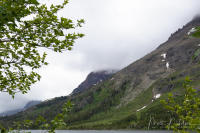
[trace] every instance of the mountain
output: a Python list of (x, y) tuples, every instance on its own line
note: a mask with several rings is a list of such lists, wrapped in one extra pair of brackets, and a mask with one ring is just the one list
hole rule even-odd
[(21, 109), (19, 109), (10, 110), (0, 113), (1, 118), (3, 116), (8, 116), (16, 114), (22, 111), (23, 109), (19, 108)]
[(0, 113), (0, 116), (10, 116), (16, 114), (20, 112), (28, 109), (42, 102), (40, 101), (29, 101), (23, 108), (12, 110), (6, 111), (2, 113)]
[(116, 70), (102, 70), (100, 71), (92, 72), (87, 76), (86, 80), (81, 83), (77, 88), (73, 90), (72, 94), (74, 94), (82, 92), (88, 89), (92, 86), (94, 86), (101, 82), (102, 82), (106, 80), (111, 77), (115, 72), (116, 74)]
[(30, 101), (24, 106), (23, 110), (29, 109), (30, 108), (41, 103), (43, 101), (40, 101), (36, 100), (38, 101), (34, 100), (36, 101), (32, 100), (34, 101)]
[(37, 105), (33, 108), (9, 117), (0, 118), (0, 122), (10, 126), (13, 121), (20, 121), (26, 119), (30, 119), (34, 120), (37, 116), (41, 115), (50, 121), (54, 116), (60, 112), (63, 105), (69, 99), (74, 105), (72, 110), (65, 121), (68, 123), (68, 127), (63, 127), (70, 129), (132, 129), (130, 128), (139, 129), (143, 129), (147, 128), (156, 129), (164, 129), (170, 120), (170, 115), (160, 102), (160, 99), (166, 99), (168, 91), (176, 94), (176, 98), (180, 100), (185, 91), (182, 86), (185, 76), (190, 76), (192, 80), (191, 84), (197, 89), (200, 85), (200, 66), (199, 61), (200, 57), (193, 58), (194, 53), (199, 49), (200, 40), (189, 35), (193, 28), (200, 25), (200, 17), (197, 17), (171, 35), (167, 41), (159, 46), (155, 50), (121, 70), (111, 76), (104, 81), (89, 87), (83, 91), (78, 90), (81, 92), (73, 95), (55, 98), (41, 103)]

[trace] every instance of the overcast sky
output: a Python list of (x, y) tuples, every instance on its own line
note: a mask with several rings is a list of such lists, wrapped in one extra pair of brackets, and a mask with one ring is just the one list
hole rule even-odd
[[(67, 95), (71, 93), (73, 89), (77, 87), (86, 77), (89, 72), (104, 69), (120, 69), (124, 67), (145, 55), (167, 40), (171, 33), (175, 32), (179, 28), (180, 28), (192, 19), (196, 15), (200, 12), (200, 0), (70, 0), (70, 2), (66, 8), (58, 14), (61, 16), (68, 17), (74, 20), (82, 18), (86, 21), (84, 27), (77, 30), (86, 35), (83, 39), (77, 40), (72, 51), (68, 51), (62, 54), (59, 54), (48, 51), (48, 60), (50, 64), (44, 67), (39, 71), (42, 76), (41, 81), (34, 85), (27, 95), (17, 94), (14, 100), (6, 94), (0, 92), (0, 112), (21, 107), (29, 100), (46, 100), (55, 97)], [(51, 3), (51, 2), (55, 3), (59, 0), (43, 0), (43, 2)]]

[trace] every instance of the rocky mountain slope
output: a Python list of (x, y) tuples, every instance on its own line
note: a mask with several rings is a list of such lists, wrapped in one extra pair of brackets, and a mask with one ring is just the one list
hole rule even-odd
[(200, 73), (199, 57), (192, 58), (196, 50), (200, 48), (200, 39), (192, 37), (189, 34), (192, 28), (200, 25), (200, 18), (197, 17), (169, 37), (168, 41), (162, 44), (156, 49), (147, 55), (131, 64), (120, 71), (114, 74), (106, 80), (95, 85), (91, 86), (81, 93), (79, 93), (65, 97), (61, 97), (48, 101), (46, 101), (36, 106), (32, 109), (10, 117), (1, 118), (0, 121), (4, 122), (6, 121), (9, 126), (14, 120), (19, 121), (25, 119), (34, 119), (36, 116), (41, 115), (50, 120), (58, 113), (61, 111), (63, 103), (70, 99), (74, 105), (73, 110), (68, 116), (66, 120), (69, 129), (121, 129), (136, 128), (140, 129), (149, 127), (149, 122), (152, 117), (155, 125), (151, 125), (151, 129), (161, 129), (165, 127), (170, 117), (166, 110), (162, 106), (159, 101), (162, 99), (166, 98), (167, 91), (175, 93), (177, 97), (181, 97), (184, 91), (182, 88), (182, 84), (185, 76), (190, 76), (192, 80), (192, 85), (195, 87), (199, 87)]
[(116, 70), (102, 70), (100, 71), (92, 72), (87, 76), (86, 80), (81, 83), (77, 88), (73, 90), (72, 94), (80, 93), (81, 92), (85, 91), (91, 87), (97, 85), (97, 84), (106, 80), (111, 77), (115, 72), (116, 74)]

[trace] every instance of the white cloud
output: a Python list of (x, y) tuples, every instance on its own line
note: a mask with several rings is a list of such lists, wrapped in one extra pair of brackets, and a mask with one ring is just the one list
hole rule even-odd
[(22, 96), (21, 96), (18, 94), (16, 94), (15, 99), (12, 99), (12, 97), (5, 93), (0, 93), (0, 104), (1, 108), (0, 109), (0, 113), (6, 111), (16, 109), (23, 108), (28, 100), (26, 97)]

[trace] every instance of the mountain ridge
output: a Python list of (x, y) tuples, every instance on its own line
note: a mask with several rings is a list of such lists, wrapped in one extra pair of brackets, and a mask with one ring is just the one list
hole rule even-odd
[(25, 106), (22, 108), (11, 110), (5, 111), (1, 113), (0, 112), (0, 116), (10, 116), (18, 113), (22, 111), (24, 111), (42, 102), (43, 101), (33, 100), (28, 102), (27, 102)]
[(117, 70), (97, 70), (99, 71), (94, 71), (88, 74), (87, 78), (76, 88), (73, 91), (71, 95), (73, 95), (77, 93), (81, 93), (81, 92), (85, 91), (93, 85), (97, 85), (100, 82), (102, 82), (106, 80), (112, 76), (113, 74), (117, 72)]
[[(161, 121), (168, 121), (169, 117), (167, 113), (160, 104), (159, 99), (165, 98), (168, 92), (176, 92), (177, 96), (182, 95), (181, 85), (184, 79), (184, 76), (189, 75), (193, 80), (193, 86), (200, 86), (199, 79), (200, 81), (200, 66), (198, 63), (199, 57), (192, 59), (192, 57), (197, 49), (199, 49), (200, 39), (188, 35), (188, 33), (193, 27), (200, 26), (200, 18), (197, 17), (169, 37), (168, 41), (162, 44), (153, 51), (111, 76), (107, 79), (94, 86), (89, 87), (87, 90), (75, 95), (57, 98), (38, 105), (33, 110), (26, 111), (22, 114), (18, 114), (14, 116), (5, 118), (0, 120), (10, 120), (8, 124), (14, 120), (20, 120), (24, 118), (35, 118), (38, 114), (43, 116), (49, 120), (56, 114), (60, 112), (63, 104), (68, 100), (72, 101), (74, 105), (74, 108), (65, 121), (70, 124), (65, 128), (74, 129), (116, 129), (123, 128), (121, 129), (136, 128), (141, 129), (148, 126), (150, 116), (154, 116), (158, 123)], [(157, 124), (156, 129), (164, 128), (164, 125), (160, 127)], [(155, 117), (154, 114), (158, 114)]]

